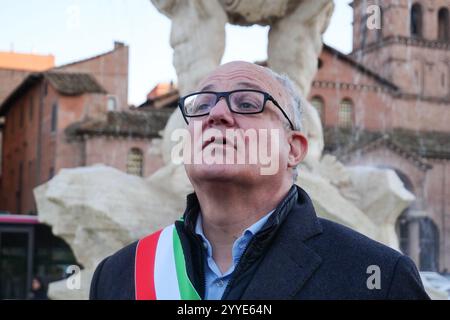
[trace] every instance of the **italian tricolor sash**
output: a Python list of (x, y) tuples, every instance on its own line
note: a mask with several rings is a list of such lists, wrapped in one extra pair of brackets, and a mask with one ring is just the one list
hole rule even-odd
[(135, 274), (135, 294), (136, 300), (201, 300), (199, 296), (187, 275), (185, 259), (179, 236), (174, 224), (171, 225), (148, 236), (138, 241), (136, 249)]

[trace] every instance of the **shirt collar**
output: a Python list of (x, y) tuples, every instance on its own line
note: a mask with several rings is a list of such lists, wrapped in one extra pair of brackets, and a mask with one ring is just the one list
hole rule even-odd
[[(255, 235), (264, 225), (275, 210), (272, 210), (253, 224), (252, 225), (245, 229), (240, 238), (245, 235), (250, 235), (251, 237)], [(200, 211), (197, 216), (195, 228), (195, 233), (201, 236), (201, 237), (206, 244), (206, 248), (208, 252), (208, 255), (211, 256), (212, 254), (212, 248), (209, 242), (204, 233), (202, 225), (202, 215)]]

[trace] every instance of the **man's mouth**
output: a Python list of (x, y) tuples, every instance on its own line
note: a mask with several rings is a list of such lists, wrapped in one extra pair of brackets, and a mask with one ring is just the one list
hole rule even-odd
[(214, 136), (208, 139), (209, 140), (204, 141), (202, 149), (204, 149), (209, 145), (211, 144), (223, 146), (223, 147), (230, 146), (236, 149), (236, 148), (233, 143), (232, 143), (229, 141), (224, 137), (214, 137)]

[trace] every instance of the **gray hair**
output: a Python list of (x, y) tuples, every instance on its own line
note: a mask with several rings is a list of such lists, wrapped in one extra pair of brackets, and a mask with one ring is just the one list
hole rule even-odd
[[(302, 123), (304, 99), (300, 94), (293, 82), (285, 73), (281, 75), (277, 73), (269, 68), (267, 68), (271, 75), (282, 85), (289, 97), (288, 102), (288, 106), (285, 107), (290, 110), (287, 110), (295, 130), (298, 131), (303, 132), (303, 128)], [(298, 166), (293, 168), (293, 180), (295, 184), (298, 176)]]

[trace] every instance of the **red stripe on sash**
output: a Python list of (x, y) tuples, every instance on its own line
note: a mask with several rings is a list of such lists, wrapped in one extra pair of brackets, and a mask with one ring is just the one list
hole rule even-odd
[(136, 300), (156, 300), (156, 296), (154, 278), (154, 270), (156, 250), (159, 238), (162, 230), (160, 230), (140, 240), (139, 241), (136, 248), (135, 263), (135, 296)]

